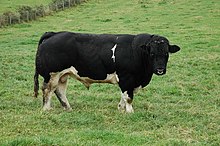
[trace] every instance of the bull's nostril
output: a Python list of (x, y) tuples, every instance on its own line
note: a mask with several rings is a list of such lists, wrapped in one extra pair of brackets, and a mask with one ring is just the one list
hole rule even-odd
[(157, 73), (160, 75), (162, 75), (164, 73), (164, 69), (157, 69)]
[(163, 71), (158, 71), (158, 74), (163, 74)]

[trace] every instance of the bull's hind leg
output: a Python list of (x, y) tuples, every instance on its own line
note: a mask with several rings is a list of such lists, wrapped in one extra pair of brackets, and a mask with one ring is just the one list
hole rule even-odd
[(66, 95), (67, 84), (68, 82), (67, 83), (68, 78), (68, 74), (64, 74), (64, 75), (60, 77), (57, 88), (56, 87), (55, 93), (62, 106), (63, 106), (65, 110), (72, 110), (72, 108), (71, 108), (67, 98)]
[(59, 76), (56, 74), (52, 74), (49, 81), (47, 82), (49, 83), (45, 82), (44, 81), (42, 89), (43, 93), (43, 108), (44, 112), (46, 110), (50, 110), (51, 108), (51, 101), (52, 95), (58, 86)]
[(53, 91), (52, 93), (50, 89), (50, 88), (48, 84), (49, 83), (45, 83), (44, 81), (42, 89), (43, 93), (43, 109), (44, 111), (52, 109), (51, 108), (51, 99)]

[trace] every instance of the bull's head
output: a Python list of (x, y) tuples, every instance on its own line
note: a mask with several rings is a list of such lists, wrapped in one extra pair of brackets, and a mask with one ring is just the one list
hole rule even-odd
[(153, 72), (157, 75), (162, 75), (166, 73), (166, 68), (169, 56), (169, 53), (174, 53), (180, 50), (180, 47), (176, 45), (170, 45), (168, 40), (164, 37), (159, 36), (155, 35), (153, 35), (149, 43), (146, 44), (143, 48), (146, 53), (148, 57), (147, 57), (151, 63), (152, 65)]

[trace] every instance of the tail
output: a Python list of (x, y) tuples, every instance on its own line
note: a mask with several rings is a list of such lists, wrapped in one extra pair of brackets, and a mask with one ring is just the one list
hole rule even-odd
[(38, 44), (37, 55), (36, 53), (35, 67), (34, 82), (34, 95), (37, 99), (39, 87), (39, 83), (38, 79), (39, 75), (38, 71), (38, 67), (40, 63), (39, 52), (39, 46), (47, 39), (51, 37), (57, 33), (54, 32), (45, 32), (41, 37)]
[(37, 99), (39, 87), (39, 82), (38, 80), (39, 76), (38, 69), (37, 69), (40, 63), (40, 59), (38, 55), (39, 53), (39, 46), (47, 39), (56, 34), (55, 32), (45, 32), (40, 39), (38, 45), (38, 49), (36, 54), (35, 67), (34, 83), (34, 95)]
[(37, 99), (39, 87), (39, 80), (38, 82), (39, 72), (38, 74), (37, 69), (35, 69), (34, 82), (34, 95)]

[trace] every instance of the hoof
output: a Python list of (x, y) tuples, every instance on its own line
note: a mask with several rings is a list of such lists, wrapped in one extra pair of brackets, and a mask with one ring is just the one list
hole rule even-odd
[(48, 107), (43, 107), (43, 111), (49, 111), (53, 109), (54, 108)]
[(131, 104), (126, 104), (126, 113), (134, 113), (134, 112), (133, 108)]
[(72, 110), (72, 108), (70, 107), (64, 107), (64, 110), (68, 112), (71, 112)]
[(134, 113), (133, 107), (132, 109), (126, 109), (126, 113), (130, 113), (128, 114), (133, 113)]

